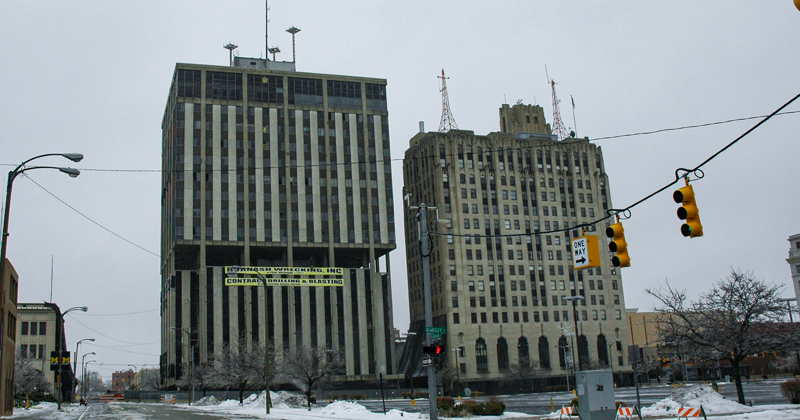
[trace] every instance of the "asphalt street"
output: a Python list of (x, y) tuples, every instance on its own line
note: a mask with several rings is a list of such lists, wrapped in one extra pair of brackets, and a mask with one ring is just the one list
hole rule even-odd
[(227, 414), (223, 415), (206, 414), (195, 411), (189, 411), (183, 408), (165, 404), (135, 403), (106, 403), (94, 402), (85, 407), (74, 405), (64, 405), (64, 412), (56, 413), (52, 411), (34, 409), (27, 411), (15, 410), (15, 416), (27, 419), (66, 420), (152, 420), (162, 419), (179, 420), (227, 420), (252, 419), (252, 417)]

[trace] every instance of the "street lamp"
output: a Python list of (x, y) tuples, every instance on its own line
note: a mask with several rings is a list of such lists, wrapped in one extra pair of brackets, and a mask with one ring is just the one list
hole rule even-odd
[(77, 356), (79, 353), (79, 348), (80, 344), (84, 341), (89, 341), (93, 342), (96, 340), (92, 338), (87, 338), (89, 339), (85, 339), (79, 340), (76, 344), (76, 350), (73, 356), (74, 357), (73, 362), (73, 391), (74, 393), (77, 385)]
[[(96, 362), (96, 360), (89, 360), (91, 361), (87, 361), (84, 365), (84, 371), (83, 373), (85, 386), (84, 387), (85, 392), (88, 393), (90, 390), (90, 383), (85, 381), (85, 377), (88, 371), (88, 367), (90, 363)], [(84, 399), (88, 401), (88, 398), (84, 398)]]
[[(578, 321), (577, 302), (578, 300), (585, 301), (584, 296), (580, 295), (573, 296), (569, 296), (562, 298), (567, 301), (572, 301), (573, 307), (573, 314), (575, 329), (576, 340), (576, 344), (578, 344), (579, 333), (578, 328)], [(582, 370), (582, 361), (579, 354), (575, 355), (580, 352), (574, 350), (573, 355), (573, 361), (577, 355), (577, 364), (578, 370)]]
[(63, 368), (63, 361), (62, 357), (64, 340), (64, 316), (70, 312), (78, 310), (86, 313), (89, 307), (83, 306), (81, 307), (72, 307), (61, 313), (60, 332), (60, 336), (57, 343), (58, 351), (58, 364), (57, 387), (57, 396), (58, 410), (61, 411), (62, 395), (62, 388), (61, 384)]
[(459, 377), (460, 366), (458, 360), (460, 349), (451, 349), (455, 354), (455, 365), (457, 377), (456, 380), (456, 385), (457, 397), (460, 402), (461, 399), (461, 393), (459, 392), (460, 384), (460, 375)]
[[(265, 404), (266, 414), (270, 414), (270, 409), (271, 401), (269, 387), (270, 389), (270, 363), (269, 356), (270, 352), (269, 337), (269, 320), (268, 313), (267, 284), (266, 277), (260, 274), (256, 274), (257, 278), (262, 282), (263, 289), (264, 332), (265, 354), (264, 366), (265, 386)], [(238, 272), (243, 267), (236, 265), (230, 267)]]
[[(134, 389), (132, 388), (135, 384), (135, 382), (136, 376), (137, 368), (135, 365), (129, 364), (127, 366), (133, 367), (134, 371), (134, 376), (129, 387), (129, 389)], [(191, 349), (190, 350), (191, 352)]]
[[(82, 356), (82, 370), (81, 391), (81, 398), (86, 399), (85, 396), (85, 388), (86, 390), (85, 383), (85, 357), (88, 355), (96, 355), (96, 353), (94, 352), (89, 352), (91, 353), (87, 353)], [(76, 356), (76, 360), (77, 362), (77, 358)]]
[(7, 244), (9, 216), (10, 212), (10, 204), (13, 182), (18, 175), (26, 171), (36, 169), (56, 169), (67, 174), (71, 177), (76, 177), (81, 173), (77, 169), (66, 167), (42, 166), (37, 166), (25, 167), (26, 164), (38, 158), (50, 156), (62, 156), (74, 162), (78, 162), (83, 159), (83, 155), (78, 153), (50, 153), (36, 156), (25, 161), (9, 172), (7, 182), (7, 191), (5, 203), (5, 212), (3, 224), (2, 240), (0, 242), (0, 273), (3, 273), (5, 269), (5, 261)]
[(197, 332), (197, 330), (190, 330), (180, 327), (174, 327), (170, 327), (170, 330), (180, 331), (187, 334), (189, 337), (189, 355), (188, 372), (189, 378), (188, 376), (189, 387), (187, 387), (188, 403), (190, 406), (192, 400), (193, 395), (194, 387), (192, 379), (193, 357), (193, 353), (191, 345), (191, 332)]

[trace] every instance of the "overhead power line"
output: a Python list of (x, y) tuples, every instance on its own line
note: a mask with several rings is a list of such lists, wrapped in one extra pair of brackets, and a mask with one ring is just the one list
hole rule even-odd
[[(679, 168), (675, 170), (676, 179), (670, 182), (663, 187), (630, 205), (621, 209), (609, 209), (606, 216), (590, 222), (579, 224), (569, 228), (521, 234), (488, 235), (454, 234), (429, 231), (429, 235), (461, 237), (500, 238), (509, 237), (535, 236), (544, 234), (568, 232), (575, 229), (591, 227), (616, 215), (629, 213), (631, 209), (667, 189), (678, 182), (683, 177), (700, 170), (701, 168), (773, 117), (781, 114), (781, 111), (800, 97), (800, 94), (798, 94), (770, 114), (763, 117), (763, 119), (708, 158), (692, 169), (683, 168)], [(747, 119), (760, 118), (761, 117), (751, 117)], [(800, 112), (800, 111), (794, 111), (790, 113)], [(683, 171), (683, 175), (678, 174)]]

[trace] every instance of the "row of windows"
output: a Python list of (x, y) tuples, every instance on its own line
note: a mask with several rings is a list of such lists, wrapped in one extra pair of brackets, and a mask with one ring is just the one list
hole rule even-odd
[[(239, 101), (243, 99), (242, 73), (210, 72), (206, 72), (206, 97), (214, 99)], [(283, 77), (247, 74), (248, 101), (271, 103), (282, 103), (284, 91)], [(288, 77), (288, 98), (290, 104), (313, 105), (321, 106), (323, 102), (322, 80)], [(327, 84), (330, 107), (361, 108), (361, 82), (329, 80)], [(177, 97), (185, 98), (201, 98), (201, 70), (179, 69), (176, 78)], [(369, 109), (386, 110), (386, 90), (385, 85), (366, 83), (365, 86)]]
[[(477, 338), (474, 347), (477, 372), (488, 372), (488, 346), (485, 338)], [(510, 369), (509, 356), (509, 345), (506, 338), (501, 337), (496, 340), (496, 347), (497, 366), (500, 371), (506, 371)], [(600, 365), (608, 366), (610, 362), (610, 351), (615, 344), (607, 342), (605, 335), (599, 334), (596, 338), (597, 361)], [(531, 355), (528, 339), (522, 335), (517, 341), (517, 357), (520, 366), (528, 367), (535, 363)], [(551, 368), (550, 356), (551, 350), (549, 341), (547, 337), (541, 336), (538, 341), (538, 367), (545, 369)], [(569, 351), (570, 347), (568, 339), (562, 335), (557, 342), (560, 367), (564, 368), (572, 362)], [(581, 365), (590, 365), (590, 358), (588, 340), (585, 335), (580, 335), (577, 340), (578, 356)], [(465, 347), (459, 347), (458, 352), (458, 357), (467, 357)], [(617, 352), (623, 350), (621, 341), (616, 341)], [(624, 361), (622, 356), (618, 356), (618, 363), (621, 367)], [(466, 366), (462, 365), (459, 369), (466, 374)]]
[(20, 357), (25, 358), (38, 359), (42, 359), (47, 358), (45, 355), (45, 345), (40, 345), (30, 344), (32, 345), (20, 344)]
[[(489, 323), (488, 319), (489, 313), (485, 312), (470, 312), (470, 320), (472, 324), (485, 324)], [(512, 322), (509, 317), (509, 312), (491, 312), (492, 322), (495, 324)], [(568, 310), (559, 311), (555, 310), (552, 313), (552, 322), (569, 321), (569, 314), (574, 311)], [(533, 322), (551, 322), (550, 311), (533, 311)], [(520, 323), (520, 318), (523, 323), (530, 322), (529, 312), (511, 312), (511, 318), (514, 323)], [(606, 310), (591, 310), (591, 320), (606, 320), (608, 319)], [(580, 314), (581, 321), (589, 321), (589, 311), (583, 309)], [(460, 313), (453, 313), (453, 324), (460, 324)], [(614, 314), (616, 320), (622, 320), (622, 311), (617, 309)]]
[(46, 335), (47, 331), (47, 322), (21, 322), (21, 332), (20, 330), (22, 336), (31, 335)]

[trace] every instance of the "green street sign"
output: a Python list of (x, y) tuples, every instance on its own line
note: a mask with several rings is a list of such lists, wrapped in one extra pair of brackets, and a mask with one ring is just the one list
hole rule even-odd
[(434, 334), (431, 334), (431, 339), (437, 339), (441, 338), (441, 334), (436, 333), (432, 333)]
[(446, 332), (446, 327), (426, 327), (425, 332), (431, 334), (445, 334)]

